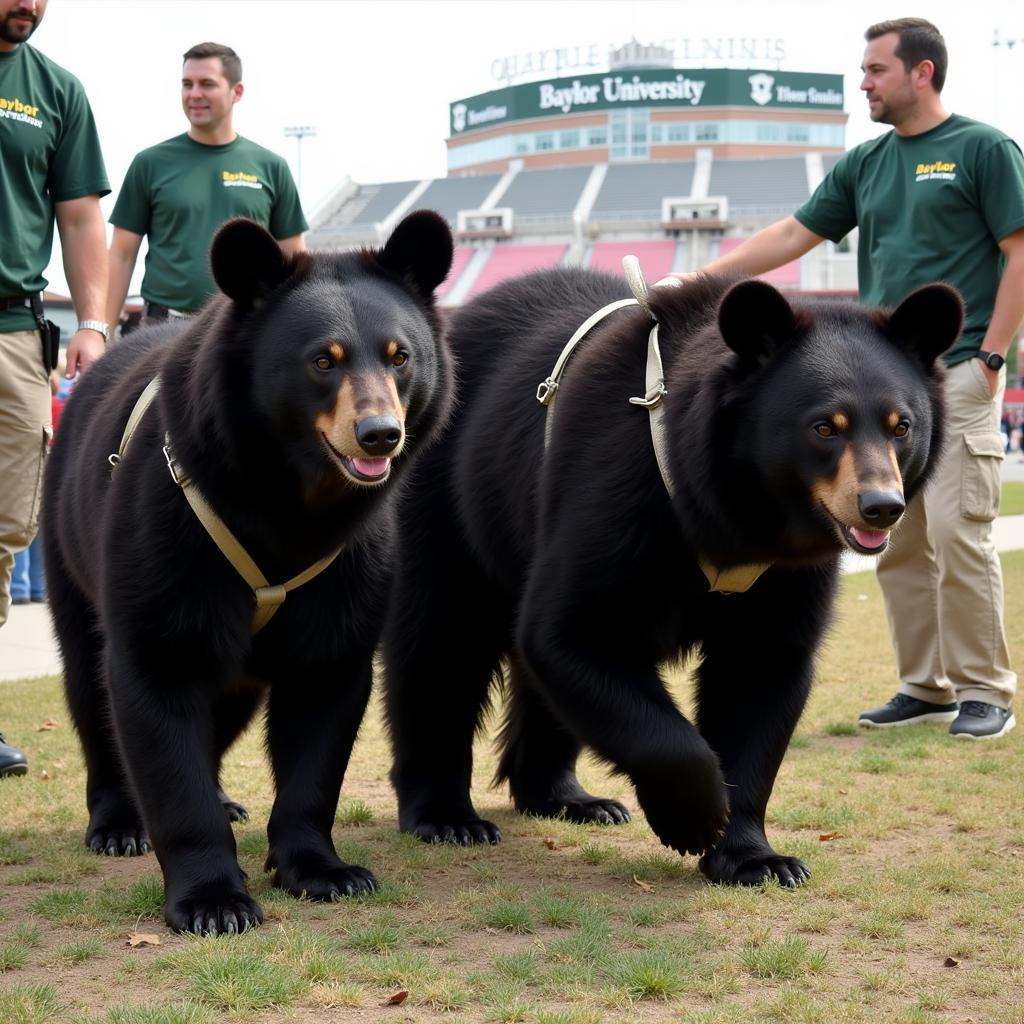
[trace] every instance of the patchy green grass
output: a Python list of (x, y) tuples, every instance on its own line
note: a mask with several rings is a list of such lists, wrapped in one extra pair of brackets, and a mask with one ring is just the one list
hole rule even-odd
[[(272, 790), (257, 728), (230, 750), (224, 765), (225, 789), (250, 809), (251, 821), (234, 825), (240, 861), (267, 916), (264, 927), (241, 936), (201, 939), (172, 935), (162, 924), (162, 884), (155, 858), (100, 858), (84, 850), (84, 771), (57, 680), (4, 683), (5, 731), (30, 754), (30, 775), (4, 782), (0, 856), (0, 1024), (306, 1024), (374, 1019), (430, 1024), (745, 1024), (749, 1022), (947, 1024), (968, 1018), (989, 1024), (1024, 1022), (1024, 870), (1024, 808), (1017, 793), (1024, 774), (1024, 728), (991, 745), (953, 742), (940, 724), (873, 733), (855, 727), (858, 711), (888, 699), (897, 686), (880, 595), (873, 575), (844, 578), (834, 628), (819, 661), (816, 685), (767, 809), (769, 836), (780, 851), (804, 858), (814, 873), (803, 889), (735, 889), (706, 885), (693, 858), (680, 858), (661, 847), (646, 825), (627, 782), (584, 758), (579, 771), (587, 788), (625, 801), (635, 816), (623, 827), (582, 826), (514, 815), (505, 794), (487, 788), (496, 763), (490, 737), (482, 735), (475, 752), (475, 803), (506, 835), (499, 847), (429, 847), (397, 833), (386, 743), (376, 702), (360, 734), (336, 822), (335, 842), (344, 859), (372, 868), (382, 885), (375, 894), (328, 905), (296, 900), (273, 889), (263, 867)], [(1004, 555), (1007, 608), (1024, 607), (1023, 552)], [(1006, 623), (1014, 662), (1024, 665), (1024, 618), (1013, 614)], [(673, 669), (667, 677), (682, 708), (691, 706), (687, 673)], [(1018, 491), (1024, 513), (1024, 484), (1004, 487), (1004, 512)], [(155, 936), (160, 945), (126, 945), (141, 933)], [(59, 728), (36, 731), (47, 718)]]

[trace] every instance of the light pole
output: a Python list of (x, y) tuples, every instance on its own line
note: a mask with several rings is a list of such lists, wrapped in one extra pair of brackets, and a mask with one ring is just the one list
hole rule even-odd
[(997, 50), (993, 62), (994, 84), (994, 102), (996, 126), (1002, 128), (1000, 121), (1001, 96), (1000, 63), (999, 54), (1003, 51), (1012, 52), (1015, 47), (1019, 45), (1020, 50), (1024, 50), (1024, 38), (1015, 38), (1011, 36), (1001, 35), (1000, 30), (997, 26), (994, 30), (992, 46)]
[(302, 183), (302, 166), (301, 162), (302, 146), (302, 141), (305, 136), (316, 136), (316, 131), (315, 127), (306, 125), (285, 126), (284, 131), (285, 137), (294, 137), (297, 141), (297, 151), (296, 184), (298, 191), (301, 197)]

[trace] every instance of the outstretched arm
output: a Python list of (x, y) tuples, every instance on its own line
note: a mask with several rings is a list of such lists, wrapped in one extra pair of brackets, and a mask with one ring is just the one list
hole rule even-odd
[[(776, 268), (800, 257), (825, 239), (805, 227), (792, 215), (770, 225), (749, 238), (734, 250), (702, 267), (700, 273), (757, 275)], [(673, 274), (657, 283), (669, 283), (672, 278), (683, 281), (691, 277), (693, 272)]]

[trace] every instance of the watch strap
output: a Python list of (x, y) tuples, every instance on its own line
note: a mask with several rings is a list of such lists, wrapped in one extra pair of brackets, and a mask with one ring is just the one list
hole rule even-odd
[(82, 320), (78, 322), (78, 330), (88, 329), (96, 331), (102, 335), (105, 341), (109, 340), (109, 325), (104, 322), (96, 320)]

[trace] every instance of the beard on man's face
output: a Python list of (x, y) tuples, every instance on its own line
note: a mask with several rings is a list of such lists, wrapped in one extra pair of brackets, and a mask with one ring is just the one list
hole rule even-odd
[(8, 13), (0, 22), (0, 39), (16, 45), (25, 42), (32, 34), (38, 26), (38, 19), (34, 13), (19, 12), (15, 10)]

